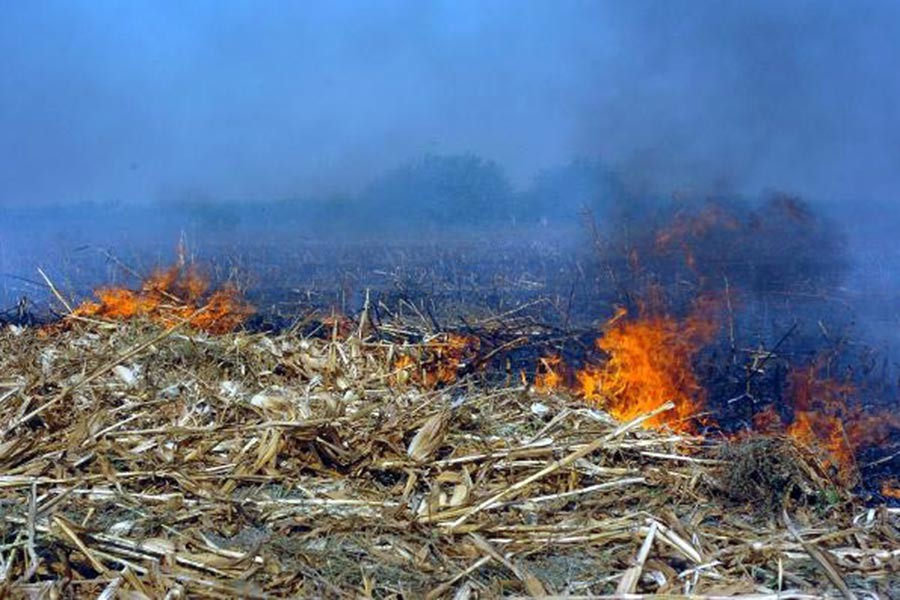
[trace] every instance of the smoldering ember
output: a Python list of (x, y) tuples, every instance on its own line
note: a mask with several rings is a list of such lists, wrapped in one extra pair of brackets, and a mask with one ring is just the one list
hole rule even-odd
[(10, 134), (0, 151), (0, 598), (495, 598), (775, 600), (900, 598), (900, 399), (896, 147), (900, 86), (890, 61), (900, 50), (900, 10), (895, 4), (595, 2), (433, 2), (419, 3), (40, 3), (11, 7), (0, 25), (1, 125)]

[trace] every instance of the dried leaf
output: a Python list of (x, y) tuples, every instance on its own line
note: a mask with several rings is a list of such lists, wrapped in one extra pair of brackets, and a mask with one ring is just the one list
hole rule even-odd
[(429, 460), (439, 448), (442, 444), (447, 431), (447, 426), (450, 420), (449, 413), (443, 411), (433, 415), (426, 420), (409, 444), (407, 451), (407, 455), (413, 460), (420, 463)]

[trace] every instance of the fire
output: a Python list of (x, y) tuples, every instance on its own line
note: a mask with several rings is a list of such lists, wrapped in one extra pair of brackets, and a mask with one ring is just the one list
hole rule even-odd
[(793, 371), (790, 375), (788, 390), (794, 413), (793, 420), (785, 432), (802, 445), (817, 451), (825, 467), (833, 471), (841, 482), (848, 484), (856, 480), (858, 468), (855, 457), (862, 448), (881, 445), (887, 442), (893, 429), (900, 428), (900, 420), (894, 415), (883, 412), (865, 412), (859, 404), (852, 401), (859, 393), (852, 384), (829, 377), (820, 377), (820, 365), (816, 363), (806, 368)]
[(157, 270), (143, 282), (139, 290), (120, 288), (100, 288), (95, 293), (97, 301), (85, 301), (72, 311), (73, 316), (122, 320), (145, 318), (168, 327), (185, 319), (193, 328), (215, 334), (225, 333), (239, 327), (254, 310), (242, 300), (237, 290), (227, 287), (207, 295), (209, 282), (194, 265), (185, 267), (178, 265), (170, 268)]
[(842, 481), (849, 481), (855, 469), (854, 455), (843, 424), (841, 420), (835, 416), (816, 412), (797, 412), (794, 421), (787, 429), (787, 434), (805, 446), (819, 450), (823, 463), (827, 468), (835, 470)]
[(564, 364), (561, 356), (555, 355), (540, 358), (537, 370), (535, 375), (534, 388), (538, 393), (546, 393), (558, 390), (564, 386), (565, 381), (563, 375)]
[(773, 405), (769, 405), (753, 415), (753, 431), (765, 434), (774, 434), (784, 431), (784, 426), (783, 421)]
[(682, 321), (666, 315), (652, 315), (630, 320), (623, 315), (610, 321), (596, 346), (609, 357), (604, 365), (583, 370), (578, 376), (585, 398), (594, 399), (601, 398), (607, 410), (619, 420), (629, 420), (651, 411), (670, 401), (675, 404), (675, 409), (657, 416), (647, 422), (649, 426), (668, 426), (681, 432), (692, 429), (691, 420), (705, 405), (705, 394), (693, 371), (693, 359), (706, 343), (711, 341), (716, 329), (714, 320), (698, 313)]
[(575, 373), (577, 384), (575, 392), (580, 396), (586, 400), (597, 403), (601, 403), (604, 399), (603, 389), (603, 381), (604, 373), (603, 368), (595, 365), (587, 365)]
[(389, 379), (393, 385), (402, 386), (408, 383), (413, 377), (416, 371), (416, 361), (411, 357), (407, 355), (401, 355), (393, 362), (393, 371)]
[[(596, 347), (608, 358), (601, 364), (588, 364), (575, 372), (573, 392), (584, 399), (604, 407), (619, 420), (629, 420), (647, 413), (670, 401), (674, 402), (675, 409), (646, 421), (650, 427), (667, 426), (678, 431), (692, 430), (691, 421), (705, 405), (705, 394), (693, 371), (693, 360), (704, 345), (711, 341), (717, 329), (715, 319), (711, 316), (713, 309), (708, 302), (701, 302), (690, 317), (683, 320), (645, 310), (649, 314), (630, 320), (626, 310), (620, 309), (606, 324), (602, 335), (596, 342)], [(540, 358), (533, 387), (538, 392), (548, 392), (566, 385), (565, 368), (560, 356)]]
[(900, 500), (900, 481), (895, 479), (882, 482), (880, 493), (885, 497)]
[(432, 388), (453, 383), (458, 379), (460, 370), (476, 358), (480, 347), (480, 339), (474, 336), (451, 333), (446, 333), (438, 336), (415, 349), (418, 354), (417, 358), (407, 354), (401, 355), (394, 360), (392, 382), (398, 384), (410, 381), (427, 388)]
[(736, 231), (740, 226), (740, 222), (722, 206), (711, 203), (696, 213), (683, 213), (676, 215), (671, 223), (666, 227), (657, 232), (655, 240), (655, 248), (656, 252), (663, 254), (673, 250), (678, 250), (683, 254), (685, 263), (689, 269), (696, 272), (698, 267), (694, 247), (697, 243), (715, 231)]
[(842, 481), (849, 481), (855, 471), (855, 450), (842, 420), (847, 416), (847, 399), (855, 392), (852, 385), (829, 378), (819, 378), (817, 366), (812, 366), (804, 370), (796, 370), (790, 374), (789, 392), (794, 411), (793, 421), (786, 430), (787, 434), (803, 445), (818, 451), (824, 465), (828, 468), (834, 470)]
[(740, 224), (737, 218), (731, 214), (721, 205), (710, 203), (701, 210), (692, 214), (681, 213), (675, 216), (672, 222), (665, 228), (656, 233), (656, 248), (661, 251), (670, 246), (687, 244), (690, 239), (702, 238), (717, 229), (735, 230), (739, 228)]

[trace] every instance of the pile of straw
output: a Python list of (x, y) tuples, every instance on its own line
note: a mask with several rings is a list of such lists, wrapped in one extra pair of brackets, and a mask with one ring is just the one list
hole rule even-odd
[(398, 597), (411, 598), (518, 596), (716, 598), (900, 597), (900, 509), (867, 508), (833, 485), (811, 457), (782, 441), (788, 461), (797, 463), (791, 486), (771, 490), (771, 503), (732, 494), (734, 449), (724, 454), (717, 441), (641, 428), (648, 414), (624, 424), (562, 395), (539, 395), (525, 387), (497, 389), (471, 376), (438, 390), (417, 387), (413, 378), (398, 377), (398, 358), (421, 356), (415, 347), (363, 340), (357, 335), (308, 340), (294, 333), (208, 335), (181, 328), (132, 322), (112, 324), (81, 323), (48, 331), (7, 327), (0, 339), (0, 596), (136, 598)]

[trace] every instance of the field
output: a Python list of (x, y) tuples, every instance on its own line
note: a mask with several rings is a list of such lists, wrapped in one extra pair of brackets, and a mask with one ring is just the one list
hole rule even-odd
[(122, 243), (117, 251), (71, 240), (38, 257), (20, 255), (6, 284), (0, 391), (0, 519), (0, 591), (32, 597), (487, 597), (506, 596), (745, 598), (892, 597), (900, 593), (899, 424), (891, 409), (896, 395), (891, 357), (866, 342), (856, 323), (861, 307), (891, 318), (872, 290), (847, 289), (840, 259), (812, 231), (791, 251), (771, 252), (727, 219), (722, 230), (704, 214), (637, 238), (630, 253), (584, 228), (386, 239), (293, 239), (286, 232), (232, 239), (213, 236), (163, 252), (149, 240)]
[[(73, 322), (62, 330), (7, 329), (0, 340), (4, 357), (2, 389), (3, 442), (0, 446), (3, 535), (0, 557), (1, 589), (16, 596), (127, 597), (493, 597), (504, 595), (603, 597), (802, 598), (870, 593), (887, 599), (897, 593), (899, 509), (866, 505), (842, 487), (809, 449), (782, 435), (725, 440), (641, 425), (674, 407), (668, 403), (624, 423), (564, 392), (541, 391), (532, 385), (489, 385), (476, 376), (455, 378), (467, 359), (450, 351), (452, 338), (424, 334), (422, 344), (393, 344), (339, 331), (346, 323), (335, 321), (325, 339), (286, 334), (203, 334), (177, 322), (166, 328), (139, 320), (126, 323)], [(448, 384), (436, 385), (448, 368)]]

